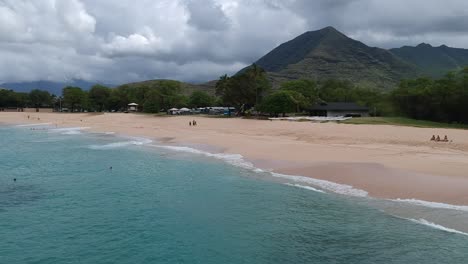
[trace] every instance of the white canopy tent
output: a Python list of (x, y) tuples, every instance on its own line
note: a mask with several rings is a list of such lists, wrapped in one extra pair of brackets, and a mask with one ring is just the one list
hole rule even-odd
[(134, 103), (130, 103), (129, 105), (128, 103), (128, 111), (131, 111), (136, 112), (138, 109), (138, 104)]

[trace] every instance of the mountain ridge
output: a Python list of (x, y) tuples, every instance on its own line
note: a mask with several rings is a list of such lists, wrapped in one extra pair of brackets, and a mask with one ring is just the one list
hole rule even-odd
[(445, 74), (450, 71), (459, 70), (468, 65), (468, 49), (448, 47), (447, 45), (442, 45), (435, 47), (426, 43), (421, 43), (416, 46), (404, 46), (400, 48), (395, 48), (388, 50), (391, 52), (420, 68), (424, 75), (436, 78), (442, 77)]
[(402, 79), (418, 75), (419, 71), (415, 66), (405, 61), (384, 49), (368, 46), (363, 43), (348, 37), (331, 26), (320, 30), (307, 32), (291, 40), (280, 45), (255, 62), (259, 66), (265, 69), (275, 84), (286, 80), (304, 78), (317, 80), (332, 79), (345, 79), (364, 86), (377, 85), (385, 88), (389, 88), (395, 85)]

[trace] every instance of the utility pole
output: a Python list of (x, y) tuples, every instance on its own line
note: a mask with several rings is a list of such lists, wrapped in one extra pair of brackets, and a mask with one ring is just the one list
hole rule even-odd
[(258, 85), (256, 85), (256, 101), (255, 105), (256, 115), (257, 120), (258, 118)]

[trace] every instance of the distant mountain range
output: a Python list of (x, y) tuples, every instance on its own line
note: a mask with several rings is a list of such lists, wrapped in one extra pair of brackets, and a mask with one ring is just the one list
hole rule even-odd
[[(281, 82), (303, 78), (318, 80), (335, 79), (348, 80), (358, 85), (386, 89), (391, 89), (397, 86), (402, 79), (426, 76), (438, 78), (450, 71), (458, 70), (468, 65), (468, 49), (451, 48), (444, 45), (436, 47), (423, 43), (415, 47), (407, 46), (387, 50), (382, 48), (370, 47), (363, 43), (350, 38), (332, 27), (327, 27), (320, 30), (307, 32), (287, 42), (280, 45), (258, 60), (255, 63), (267, 71), (269, 77), (274, 87), (278, 87)], [(43, 89), (57, 95), (61, 94), (63, 87), (68, 86), (77, 86), (87, 90), (97, 82), (91, 82), (80, 80), (74, 80), (66, 83), (62, 82), (38, 81), (34, 82), (0, 84), (0, 87), (11, 89), (17, 91), (28, 92), (33, 89)], [(216, 81), (211, 81), (204, 84), (197, 85), (181, 82), (185, 94), (195, 90), (203, 90), (213, 94)], [(131, 86), (136, 86), (153, 82), (158, 82), (159, 80), (147, 81), (129, 84)]]
[(0, 84), (0, 87), (13, 90), (17, 92), (29, 92), (32, 90), (37, 89), (49, 91), (49, 93), (57, 95), (62, 95), (62, 89), (67, 86), (73, 86), (82, 88), (84, 90), (88, 90), (96, 84), (101, 84), (109, 87), (113, 87), (113, 85), (109, 85), (98, 82), (92, 82), (81, 80), (72, 80), (68, 82), (39, 81), (25, 82), (18, 82), (6, 83)]
[(450, 71), (459, 70), (467, 66), (468, 66), (468, 49), (455, 48), (451, 48), (444, 45), (438, 47), (434, 47), (429, 44), (423, 43), (415, 47), (405, 46), (400, 48), (390, 49), (390, 52), (409, 62), (418, 67), (422, 74), (433, 77), (440, 77)]
[(317, 80), (334, 79), (348, 80), (359, 85), (387, 89), (395, 87), (401, 79), (414, 78), (421, 76), (440, 77), (452, 70), (457, 70), (468, 65), (468, 50), (464, 49), (450, 48), (446, 46), (434, 47), (427, 44), (421, 44), (415, 47), (405, 46), (401, 48), (387, 50), (368, 46), (361, 42), (352, 39), (343, 34), (332, 27), (327, 27), (321, 30), (307, 32), (279, 46), (261, 58), (255, 63), (267, 71), (273, 83), (277, 85), (283, 81), (304, 78)]

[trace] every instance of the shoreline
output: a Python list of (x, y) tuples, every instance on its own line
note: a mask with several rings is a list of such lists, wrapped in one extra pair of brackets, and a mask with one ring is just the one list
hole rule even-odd
[[(197, 116), (160, 117), (135, 114), (99, 114), (81, 113), (75, 114), (53, 113), (0, 113), (0, 122), (12, 124), (32, 124), (47, 123), (61, 127), (90, 127), (89, 131), (100, 132), (113, 132), (123, 135), (151, 138), (163, 143), (175, 146), (184, 146), (209, 152), (231, 154), (238, 153), (257, 168), (279, 174), (296, 175), (346, 185), (368, 192), (370, 197), (393, 200), (398, 199), (409, 199), (463, 206), (468, 204), (468, 174), (464, 174), (468, 169), (468, 131), (454, 130), (386, 126), (329, 124), (320, 124), (305, 122), (295, 122), (209, 118)], [(431, 134), (434, 130), (451, 134), (456, 144), (440, 144), (415, 140), (421, 133)], [(199, 127), (188, 127), (188, 120), (197, 119)], [(408, 138), (393, 138), (392, 135), (398, 135), (407, 133)], [(367, 130), (377, 130), (375, 134), (358, 134)], [(28, 114), (36, 118), (27, 119)]]

